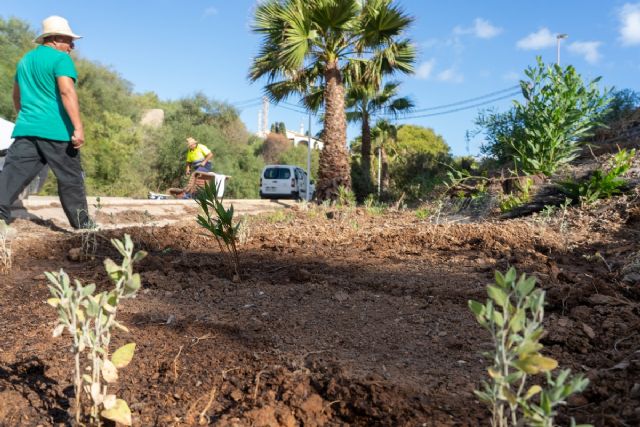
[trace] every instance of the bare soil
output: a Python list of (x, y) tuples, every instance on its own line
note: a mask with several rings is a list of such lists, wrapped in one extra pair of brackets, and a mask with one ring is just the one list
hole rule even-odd
[(130, 233), (137, 247), (150, 253), (136, 268), (142, 275), (144, 288), (136, 300), (127, 300), (118, 313), (132, 333), (117, 332), (114, 347), (134, 340), (138, 347), (132, 364), (122, 371), (116, 390), (131, 406), (136, 426), (220, 425), (225, 426), (468, 426), (489, 425), (489, 413), (472, 392), (486, 376), (486, 362), (480, 354), (490, 348), (489, 336), (478, 326), (466, 306), (469, 299), (485, 300), (485, 285), (491, 282), (496, 269), (503, 271), (512, 266), (536, 277), (547, 293), (545, 353), (559, 359), (561, 366), (584, 373), (592, 382), (584, 393), (571, 399), (556, 421), (566, 426), (570, 417), (599, 426), (640, 426), (640, 258), (640, 210), (637, 198), (621, 197), (609, 203), (521, 220), (435, 224), (411, 211), (378, 213), (360, 209), (317, 208), (264, 215), (250, 219), (241, 246), (242, 278), (234, 282), (215, 241), (188, 219), (170, 226), (121, 229), (100, 233), (97, 257), (73, 262), (68, 251), (80, 246), (81, 236), (24, 220), (13, 222), (19, 236), (13, 241), (14, 265), (9, 274), (0, 277), (0, 426), (68, 425), (72, 397), (72, 360), (67, 337), (51, 338), (56, 313), (44, 302), (49, 297), (44, 272), (63, 269), (73, 277), (105, 289), (110, 285), (101, 263), (107, 257), (118, 258), (108, 239)]

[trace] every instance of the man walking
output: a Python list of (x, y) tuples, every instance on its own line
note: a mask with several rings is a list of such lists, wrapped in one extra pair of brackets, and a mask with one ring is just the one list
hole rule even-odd
[(40, 45), (25, 55), (18, 64), (14, 82), (13, 99), (18, 116), (12, 136), (15, 140), (9, 149), (3, 170), (0, 174), (0, 220), (8, 221), (10, 217), (10, 206), (22, 191), (47, 163), (58, 180), (58, 192), (62, 206), (71, 226), (76, 229), (89, 227), (89, 218), (79, 150), (84, 144), (84, 134), (75, 85), (77, 74), (70, 52), (74, 47), (74, 41), (80, 37), (72, 32), (67, 20), (58, 16), (51, 16), (42, 21), (42, 33), (33, 41)]

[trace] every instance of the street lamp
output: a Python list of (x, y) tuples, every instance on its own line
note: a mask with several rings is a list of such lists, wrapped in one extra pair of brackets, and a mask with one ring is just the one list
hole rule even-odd
[(568, 38), (568, 34), (558, 34), (556, 35), (557, 45), (557, 64), (559, 67), (560, 63), (560, 40)]

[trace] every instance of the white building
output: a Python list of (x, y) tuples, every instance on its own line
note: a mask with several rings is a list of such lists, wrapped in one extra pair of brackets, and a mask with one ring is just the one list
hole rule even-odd
[[(301, 143), (302, 143), (306, 146), (309, 141), (309, 136), (305, 134), (304, 130), (304, 126), (302, 123), (299, 132), (292, 131), (288, 129), (286, 131), (286, 138), (291, 141), (294, 147)], [(311, 137), (311, 148), (321, 150), (323, 149), (323, 141), (313, 137)], [(265, 138), (270, 133), (263, 130), (256, 133), (258, 137)]]

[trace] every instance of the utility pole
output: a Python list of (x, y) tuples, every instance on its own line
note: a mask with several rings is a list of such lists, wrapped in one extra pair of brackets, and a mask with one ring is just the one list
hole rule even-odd
[(262, 133), (262, 110), (258, 110), (258, 120), (257, 135), (261, 137), (264, 137), (267, 136)]
[(309, 201), (311, 200), (310, 193), (311, 168), (311, 143), (312, 145), (311, 136), (311, 110), (309, 110), (308, 121), (309, 119), (308, 134), (308, 139), (307, 162), (307, 169), (306, 192), (306, 200)]
[(269, 102), (268, 98), (266, 96), (262, 98), (263, 103), (262, 112), (262, 120), (263, 118), (262, 129), (264, 135), (268, 134), (267, 133), (268, 125), (268, 120)]
[(557, 46), (557, 65), (560, 66), (560, 40), (565, 39), (568, 37), (568, 34), (563, 34), (565, 33), (561, 34), (557, 34), (556, 36)]

